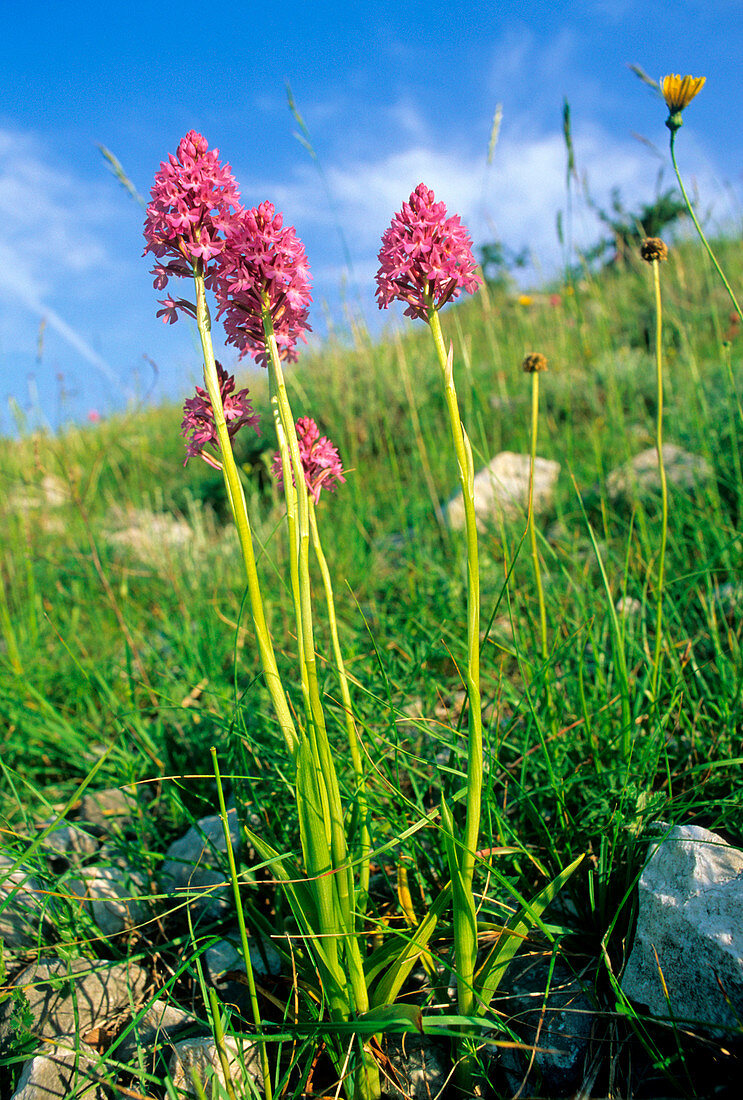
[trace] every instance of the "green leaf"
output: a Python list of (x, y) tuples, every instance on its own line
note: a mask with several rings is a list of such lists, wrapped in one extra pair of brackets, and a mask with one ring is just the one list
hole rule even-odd
[(476, 991), (478, 999), (478, 1014), (483, 1015), (488, 1009), (493, 996), (501, 981), (511, 960), (516, 953), (530, 929), (536, 924), (541, 922), (541, 915), (583, 860), (585, 856), (581, 855), (569, 865), (509, 921), (476, 976)]
[(421, 1009), (418, 1005), (402, 1004), (385, 1004), (376, 1007), (358, 1016), (358, 1022), (364, 1024), (372, 1022), (380, 1024), (379, 1033), (392, 1030), (415, 1031), (423, 1034), (423, 1018)]
[[(427, 951), (429, 941), (434, 932), (441, 914), (448, 905), (451, 897), (451, 887), (448, 883), (442, 890), (415, 931), (394, 960), (390, 962), (383, 977), (378, 984), (370, 998), (373, 1008), (381, 1007), (394, 1001), (413, 967), (421, 956)], [(373, 966), (366, 973), (368, 986), (376, 973), (385, 968), (385, 958), (377, 959), (375, 953)]]

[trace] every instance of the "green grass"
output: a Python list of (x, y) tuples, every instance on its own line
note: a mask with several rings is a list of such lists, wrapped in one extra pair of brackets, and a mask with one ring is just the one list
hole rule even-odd
[[(563, 903), (526, 945), (535, 953), (556, 951), (582, 978), (601, 1009), (599, 1088), (694, 1096), (699, 1065), (710, 1078), (726, 1072), (722, 1049), (643, 1020), (614, 993), (634, 921), (633, 892), (653, 822), (700, 824), (743, 844), (739, 732), (743, 718), (741, 535), (743, 420), (740, 413), (741, 344), (726, 344), (729, 305), (700, 246), (684, 242), (663, 267), (666, 403), (665, 440), (706, 458), (715, 475), (695, 491), (672, 490), (658, 700), (650, 696), (661, 497), (613, 503), (607, 492), (608, 471), (653, 443), (655, 396), (651, 279), (645, 264), (589, 275), (555, 307), (542, 292), (526, 307), (492, 291), (442, 313), (445, 335), (453, 340), (459, 402), (479, 468), (500, 450), (529, 452), (529, 382), (519, 369), (525, 352), (542, 351), (551, 365), (541, 381), (539, 453), (563, 464), (554, 505), (537, 523), (551, 648), (548, 670), (541, 660), (537, 599), (522, 519), (491, 527), (481, 539), (486, 766), (481, 847), (503, 849), (476, 872), (485, 938), (580, 854), (589, 856), (561, 892)], [(208, 750), (213, 744), (239, 805), (258, 810), (277, 849), (297, 848), (287, 768), (242, 602), (242, 568), (219, 477), (193, 459), (184, 472), (179, 409), (165, 407), (118, 416), (98, 425), (7, 443), (0, 455), (0, 703), (3, 848), (21, 855), (37, 835), (37, 822), (59, 810), (102, 757), (95, 787), (147, 781), (157, 798), (124, 840), (128, 858), (154, 878), (167, 844), (194, 819), (217, 810)], [(378, 858), (368, 932), (406, 929), (397, 898), (397, 868), (407, 868), (418, 920), (449, 877), (437, 816), (401, 844), (398, 838), (465, 782), (466, 736), (459, 671), (466, 660), (466, 583), (459, 538), (436, 522), (435, 510), (457, 487), (438, 366), (422, 323), (375, 343), (359, 331), (352, 346), (329, 345), (289, 375), (294, 413), (313, 416), (340, 448), (348, 483), (320, 504), (319, 519), (335, 586), (341, 634), (368, 757), (374, 848), (390, 845)], [(266, 450), (239, 453), (261, 556), (259, 567), (279, 664), (295, 699), (293, 620), (277, 493), (266, 473), (273, 446), (265, 391), (256, 385)], [(58, 937), (48, 950), (111, 957), (160, 955), (178, 975), (172, 987), (208, 1019), (195, 965), (205, 934), (151, 923), (127, 940), (105, 942), (62, 900)], [(285, 1071), (296, 1040), (287, 1095), (297, 1095), (309, 1058), (294, 1024), (294, 994), (284, 983), (261, 1008), (283, 1043)], [(291, 916), (264, 871), (251, 870), (244, 891), (248, 928), (291, 929)], [(316, 635), (331, 725), (342, 755), (345, 736), (329, 636), (321, 621)], [(734, 286), (741, 283), (740, 241), (715, 246)], [(623, 692), (633, 720), (630, 761), (621, 753)], [(451, 968), (448, 916), (431, 948)], [(298, 990), (299, 1017), (307, 1024), (319, 1011), (308, 992)], [(622, 596), (636, 598), (641, 610), (614, 620), (611, 610)], [(135, 1086), (162, 1096), (162, 1068)], [(227, 1026), (249, 1033), (251, 1024), (233, 1014)], [(556, 716), (548, 718), (546, 681)]]

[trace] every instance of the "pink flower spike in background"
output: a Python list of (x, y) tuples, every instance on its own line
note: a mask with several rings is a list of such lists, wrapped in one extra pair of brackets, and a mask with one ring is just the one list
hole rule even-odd
[[(312, 418), (302, 417), (297, 420), (296, 425), (297, 438), (308, 491), (316, 504), (319, 500), (321, 489), (334, 490), (336, 484), (345, 482), (341, 460), (337, 449), (327, 437), (320, 435), (317, 424)], [(274, 456), (272, 470), (279, 484), (283, 486), (283, 473), (280, 453)]]
[(462, 290), (473, 294), (482, 282), (472, 252), (472, 241), (458, 215), (447, 217), (446, 204), (435, 202), (434, 192), (421, 183), (395, 216), (382, 238), (382, 247), (379, 253), (380, 268), (376, 277), (378, 308), (387, 308), (394, 299), (407, 304), (405, 315), (428, 320), (430, 309), (438, 310), (447, 302), (459, 296)]
[[(147, 211), (144, 232), (147, 243), (144, 253), (151, 252), (161, 260), (153, 269), (155, 289), (163, 289), (171, 277), (192, 277), (195, 264), (199, 266), (209, 282), (209, 263), (222, 253), (226, 230), (235, 213), (241, 209), (239, 192), (229, 166), (220, 164), (218, 149), (209, 150), (207, 140), (193, 130), (180, 141), (176, 155), (170, 154), (167, 162), (162, 162), (155, 178)], [(184, 303), (168, 298), (164, 304), (169, 308), (163, 320), (173, 322)]]
[(309, 266), (304, 247), (293, 227), (284, 227), (282, 216), (269, 201), (256, 208), (242, 211), (232, 220), (221, 260), (216, 291), (228, 341), (240, 349), (241, 355), (249, 353), (265, 367), (268, 359), (262, 313), (265, 304), (270, 310), (280, 358), (290, 361), (297, 360), (296, 344), (298, 339), (306, 340), (306, 332), (311, 331), (308, 321), (309, 306), (311, 302)]
[[(185, 401), (181, 433), (186, 440), (186, 465), (190, 457), (200, 456), (210, 465), (219, 469), (221, 464), (204, 448), (210, 445), (216, 446), (218, 441), (213, 411), (207, 391), (197, 385), (196, 396)], [(218, 362), (217, 369), (225, 418), (230, 439), (245, 425), (251, 425), (259, 435), (259, 417), (253, 411), (247, 389), (233, 393), (236, 383), (233, 375), (229, 375)]]

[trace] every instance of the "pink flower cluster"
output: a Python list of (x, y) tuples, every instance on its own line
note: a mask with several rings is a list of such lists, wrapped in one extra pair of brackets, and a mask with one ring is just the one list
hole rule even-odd
[[(333, 491), (337, 483), (345, 482), (341, 460), (337, 449), (327, 437), (320, 435), (317, 424), (312, 418), (302, 417), (296, 421), (296, 430), (301, 460), (304, 471), (307, 488), (315, 503), (319, 501), (320, 493), (323, 488)], [(274, 456), (272, 470), (280, 485), (283, 485), (283, 472), (280, 453)]]
[(406, 303), (405, 315), (428, 320), (430, 308), (438, 310), (448, 301), (457, 297), (463, 289), (473, 294), (482, 281), (477, 273), (472, 251), (472, 241), (457, 214), (448, 218), (445, 203), (435, 203), (434, 192), (421, 183), (396, 215), (383, 236), (379, 254), (380, 268), (376, 277), (377, 287), (376, 295), (380, 309), (388, 307), (394, 299)]
[(241, 356), (248, 353), (264, 366), (268, 360), (262, 314), (265, 306), (270, 311), (280, 357), (290, 361), (297, 360), (296, 344), (299, 338), (306, 340), (309, 306), (311, 302), (309, 266), (304, 248), (293, 227), (284, 227), (282, 217), (270, 202), (264, 202), (256, 208), (242, 211), (230, 221), (216, 284), (216, 294), (228, 341), (240, 349)]
[[(220, 164), (218, 149), (209, 150), (206, 138), (191, 130), (179, 143), (176, 155), (170, 154), (156, 174), (146, 215), (144, 234), (147, 242), (144, 254), (151, 252), (161, 260), (153, 269), (155, 289), (163, 289), (171, 277), (193, 276), (193, 264), (199, 263), (207, 274), (209, 262), (219, 256), (223, 250), (225, 233), (234, 216), (241, 208), (239, 191), (229, 166)], [(189, 304), (169, 297), (162, 303), (165, 308), (157, 314), (171, 323), (175, 320), (179, 309), (194, 310)]]
[[(213, 411), (207, 390), (196, 386), (196, 396), (185, 401), (181, 433), (186, 440), (186, 456), (185, 465), (190, 457), (201, 456), (211, 466), (219, 469), (219, 464), (205, 447), (218, 445), (218, 439)], [(259, 435), (259, 417), (254, 412), (246, 389), (233, 393), (236, 384), (234, 376), (230, 375), (217, 363), (220, 391), (228, 433), (231, 440), (243, 425), (251, 425)]]

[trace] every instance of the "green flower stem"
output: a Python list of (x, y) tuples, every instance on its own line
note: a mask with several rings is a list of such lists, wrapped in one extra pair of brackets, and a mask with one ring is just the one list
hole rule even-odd
[(370, 859), (371, 843), (367, 817), (368, 811), (364, 771), (359, 746), (358, 733), (354, 719), (348, 679), (339, 640), (332, 582), (320, 538), (314, 501), (309, 497), (309, 514), (313, 547), (321, 573), (324, 587), (334, 655), (338, 674), (349, 746), (355, 777), (355, 797), (360, 823), (360, 841), (361, 853), (359, 871), (359, 897), (357, 908), (363, 908), (367, 899), (370, 874)]
[(700, 238), (715, 268), (727, 291), (733, 305), (739, 317), (743, 320), (743, 311), (699, 223), (684, 186), (677, 164), (675, 153), (675, 144), (676, 130), (672, 128), (670, 136), (670, 152), (674, 170), (684, 201)]
[(664, 580), (668, 519), (668, 499), (666, 475), (663, 458), (663, 385), (662, 362), (662, 310), (659, 265), (659, 260), (652, 260), (656, 321), (656, 336), (655, 345), (656, 361), (657, 407), (656, 442), (661, 487), (662, 509), (661, 541), (658, 566), (656, 630), (651, 681), (651, 696), (656, 702), (661, 658)]
[(233, 453), (225, 419), (211, 337), (211, 320), (205, 293), (204, 277), (199, 269), (193, 269), (196, 295), (197, 323), (201, 340), (204, 362), (204, 379), (212, 406), (222, 459), (222, 470), (236, 526), (246, 571), (251, 610), (265, 679), (284, 740), (291, 755), (295, 756), (298, 746), (298, 739), (285, 692), (278, 670), (272, 643), (265, 616), (245, 499)]
[(265, 1041), (261, 1037), (262, 1025), (253, 970), (240, 894), (239, 883), (230, 832), (228, 815), (225, 802), (221, 776), (215, 747), (211, 747), (212, 762), (217, 788), (218, 799), (226, 846), (227, 857), (239, 929), (241, 945), (246, 971), (252, 1015), (259, 1039), (259, 1046), (264, 1084), (264, 1094), (267, 1100), (272, 1100), (272, 1089), (269, 1065)]
[[(308, 716), (312, 729), (311, 740), (316, 751), (322, 784), (327, 793), (329, 816), (327, 822), (335, 869), (347, 865), (342, 809), (337, 778), (327, 739), (326, 728), (318, 681), (312, 615), (312, 602), (309, 569), (309, 553), (310, 533), (308, 496), (293, 416), (289, 403), (269, 309), (265, 306), (263, 320), (269, 359), (268, 367), (271, 389), (278, 408), (285, 441), (288, 446), (296, 493), (298, 518), (299, 606), (304, 662), (307, 679), (310, 709)], [(342, 880), (348, 880), (348, 869), (337, 876), (339, 899), (344, 907), (344, 923), (348, 924), (350, 915), (350, 900)]]
[(309, 502), (293, 416), (289, 403), (269, 308), (265, 305), (263, 311), (263, 324), (269, 358), (268, 369), (290, 453), (298, 506), (299, 570), (299, 592), (305, 666), (307, 670), (310, 708), (309, 718), (311, 730), (310, 741), (316, 765), (318, 786), (325, 789), (327, 796), (333, 876), (342, 927), (345, 933), (346, 960), (357, 1013), (367, 1012), (369, 1004), (361, 952), (355, 928), (353, 869), (348, 857), (339, 784), (327, 733), (320, 695), (315, 654), (309, 567), (309, 545), (310, 539)]
[(295, 613), (298, 652), (304, 708), (306, 715), (310, 713), (309, 683), (304, 655), (304, 635), (302, 627), (300, 585), (299, 550), (299, 541), (297, 511), (297, 492), (293, 477), (289, 447), (273, 382), (273, 375), (269, 373), (269, 393), (281, 461), (287, 519), (291, 587)]
[(474, 467), (470, 444), (461, 422), (453, 375), (452, 350), (447, 353), (438, 315), (431, 302), (428, 319), (444, 379), (446, 401), (449, 414), (452, 440), (457, 461), (464, 505), (467, 552), (468, 592), (468, 660), (466, 678), (469, 706), (466, 819), (463, 842), (457, 855), (462, 891), (460, 895), (461, 904), (466, 905), (467, 912), (461, 912), (461, 905), (454, 905), (454, 933), (458, 986), (458, 1006), (461, 1014), (470, 1015), (476, 1010), (473, 984), (477, 947), (476, 935), (472, 930), (472, 911), (474, 907), (472, 888), (480, 828), (483, 771), (483, 748), (479, 656), (480, 603), (478, 545), (474, 496)]
[(540, 623), (541, 657), (546, 669), (546, 665), (549, 659), (549, 652), (547, 636), (546, 610), (537, 543), (533, 503), (538, 424), (539, 392), (539, 371), (533, 371), (531, 375), (531, 435), (530, 468), (528, 502), (528, 522), (532, 560), (538, 596)]

